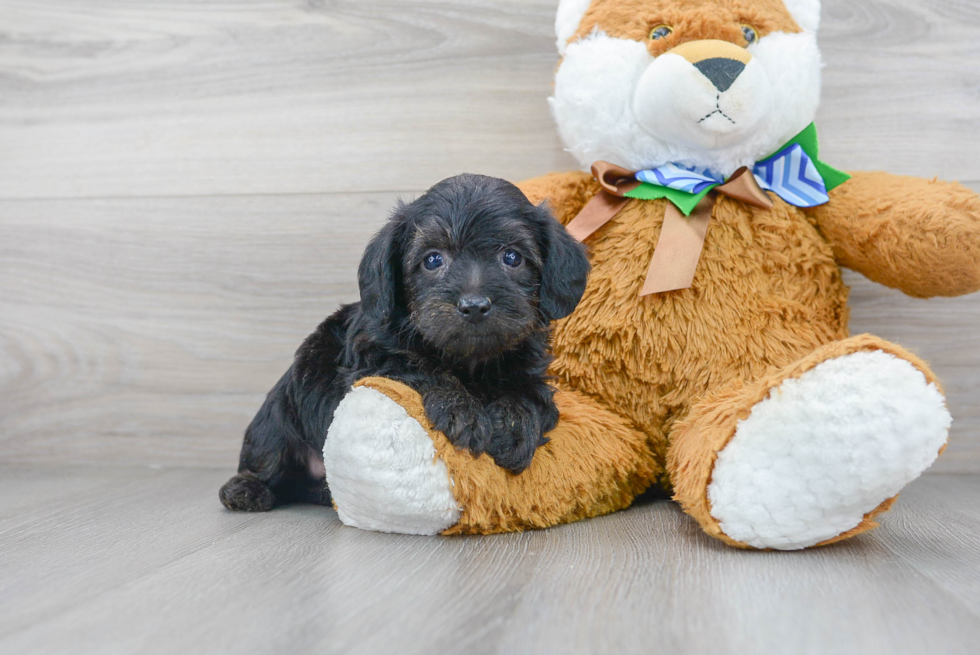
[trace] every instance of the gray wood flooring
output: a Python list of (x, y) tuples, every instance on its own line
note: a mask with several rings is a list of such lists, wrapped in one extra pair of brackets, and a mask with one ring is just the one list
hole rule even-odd
[(372, 533), (342, 526), (331, 509), (311, 506), (283, 508), (261, 516), (225, 512), (215, 497), (226, 472), (203, 469), (102, 468), (4, 465), (0, 475), (0, 653), (46, 653), (578, 653), (851, 654), (974, 654), (980, 639), (980, 476), (927, 476), (912, 484), (879, 530), (836, 546), (796, 553), (752, 553), (730, 549), (706, 537), (672, 502), (651, 502), (617, 514), (544, 531), (486, 537), (434, 538)]
[[(929, 653), (977, 653), (980, 626), (980, 296), (917, 302), (851, 274), (854, 332), (872, 331), (918, 351), (942, 376), (956, 422), (950, 447), (931, 473), (909, 488), (880, 531), (834, 547), (801, 553), (743, 553), (709, 540), (672, 504), (661, 502), (549, 531), (481, 538), (421, 538), (368, 533), (343, 527), (329, 508), (294, 507), (259, 516), (226, 513), (215, 492), (234, 467), (243, 428), (306, 334), (339, 303), (356, 298), (355, 269), (363, 245), (398, 197), (411, 197), (445, 176), (466, 170), (519, 179), (576, 166), (559, 144), (546, 104), (556, 59), (551, 31), (556, 0), (0, 0), (0, 653), (579, 653)], [(824, 159), (838, 167), (958, 179), (980, 192), (980, 4), (975, 0), (824, 0), (821, 42), (827, 65), (819, 121)]]

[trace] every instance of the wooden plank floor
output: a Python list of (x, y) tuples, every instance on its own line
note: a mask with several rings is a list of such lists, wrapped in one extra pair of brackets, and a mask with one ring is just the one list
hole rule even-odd
[(229, 513), (218, 504), (215, 492), (227, 473), (204, 469), (57, 467), (18, 465), (0, 469), (0, 653), (470, 653), (582, 653), (849, 654), (974, 654), (980, 639), (980, 476), (928, 476), (912, 484), (879, 530), (833, 547), (794, 553), (753, 553), (730, 549), (706, 537), (672, 502), (651, 502), (614, 515), (544, 531), (486, 537), (447, 538), (378, 534), (342, 526), (330, 508), (297, 505), (257, 516)]

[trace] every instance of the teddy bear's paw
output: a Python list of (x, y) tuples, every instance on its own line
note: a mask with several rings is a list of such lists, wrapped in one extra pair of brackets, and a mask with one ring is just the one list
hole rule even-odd
[(461, 512), (451, 490), (451, 481), (445, 463), (437, 458), (432, 440), (426, 430), (399, 403), (370, 386), (359, 386), (348, 393), (337, 408), (324, 445), (324, 462), (328, 485), (340, 519), (346, 525), (370, 530), (412, 534), (436, 534), (457, 524)]
[(931, 465), (946, 442), (951, 421), (942, 394), (911, 362), (880, 351), (857, 352), (825, 361), (796, 378), (787, 379), (770, 391), (767, 397), (753, 407), (748, 417), (739, 422), (733, 439), (718, 453), (708, 489), (711, 513), (727, 536), (752, 547), (792, 550), (819, 544), (855, 529), (873, 512)]

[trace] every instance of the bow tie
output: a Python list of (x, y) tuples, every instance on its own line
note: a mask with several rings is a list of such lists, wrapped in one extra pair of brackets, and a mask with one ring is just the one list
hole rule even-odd
[(829, 202), (828, 192), (851, 177), (819, 160), (816, 127), (811, 124), (774, 154), (756, 163), (752, 168), (742, 167), (726, 180), (709, 169), (671, 164), (635, 172), (602, 161), (594, 163), (592, 171), (602, 188), (566, 228), (578, 241), (583, 241), (615, 216), (629, 199), (651, 200), (665, 198), (668, 202), (661, 233), (640, 296), (687, 288), (691, 286), (713, 208), (714, 196), (719, 193), (764, 209), (772, 208), (773, 204), (766, 191), (773, 193), (789, 204), (799, 207), (813, 207)]

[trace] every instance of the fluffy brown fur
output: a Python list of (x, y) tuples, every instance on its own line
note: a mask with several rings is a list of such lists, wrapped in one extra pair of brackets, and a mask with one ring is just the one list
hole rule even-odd
[[(836, 256), (871, 277), (920, 296), (961, 293), (980, 288), (978, 200), (958, 185), (895, 178), (884, 174), (861, 174), (831, 193), (831, 204), (816, 210), (802, 211), (777, 199), (772, 210), (759, 210), (722, 196), (718, 198), (692, 288), (643, 298), (638, 295), (662, 224), (664, 201), (630, 201), (617, 217), (588, 239), (594, 269), (584, 296), (574, 314), (554, 324), (554, 373), (560, 390), (555, 399), (562, 417), (529, 468), (519, 476), (510, 475), (485, 456), (476, 457), (455, 448), (428, 423), (417, 393), (399, 383), (377, 378), (361, 381), (395, 399), (430, 432), (438, 457), (446, 463), (463, 515), (445, 534), (500, 532), (550, 526), (622, 509), (650, 485), (661, 482), (709, 534), (739, 548), (748, 546), (725, 535), (711, 514), (707, 491), (715, 458), (733, 436), (736, 424), (775, 386), (831, 358), (863, 350), (882, 350), (913, 363), (931, 384), (937, 380), (926, 364), (900, 347), (870, 335), (848, 338), (847, 291)], [(598, 184), (585, 173), (551, 174), (520, 185), (532, 202), (547, 200), (558, 219), (566, 225), (598, 190)], [(875, 517), (892, 505), (891, 498), (867, 514), (857, 527), (823, 543), (832, 543), (876, 527)], [(919, 203), (933, 203), (932, 210), (912, 200), (884, 202), (887, 193), (911, 187), (928, 192)]]
[[(707, 390), (727, 386), (734, 381), (756, 379), (769, 369), (788, 365), (826, 343), (847, 337), (847, 292), (830, 246), (807, 215), (777, 199), (772, 210), (756, 209), (724, 197), (718, 197), (693, 285), (689, 289), (641, 298), (639, 294), (662, 224), (666, 201), (631, 200), (617, 216), (587, 240), (594, 269), (586, 293), (575, 313), (555, 326), (553, 345), (556, 357), (551, 369), (568, 388), (592, 394), (645, 430), (650, 447), (664, 463), (669, 433), (675, 421), (684, 416), (693, 401)], [(549, 175), (521, 185), (530, 198), (548, 199), (559, 220), (569, 221), (599, 187), (587, 174)]]
[(808, 211), (822, 234), (832, 246), (835, 257), (842, 266), (858, 271), (875, 281), (915, 297), (956, 296), (980, 289), (980, 242), (976, 237), (980, 229), (980, 197), (960, 184), (893, 175), (881, 172), (854, 173), (851, 179), (832, 193), (832, 202)]
[[(782, 378), (798, 376), (821, 361), (857, 350), (880, 349), (906, 359), (935, 381), (925, 364), (899, 347), (871, 336), (847, 340), (847, 288), (841, 280), (840, 264), (848, 265), (876, 280), (918, 296), (962, 294), (980, 289), (980, 200), (960, 185), (871, 173), (858, 175), (831, 193), (831, 203), (806, 212), (777, 200), (773, 210), (759, 210), (721, 196), (716, 203), (698, 270), (691, 289), (642, 298), (638, 295), (661, 225), (665, 201), (630, 201), (617, 217), (589, 239), (594, 273), (578, 310), (556, 326), (553, 369), (566, 387), (591, 394), (644, 428), (658, 463), (669, 463), (663, 484), (674, 487), (678, 499), (710, 534), (736, 546), (745, 546), (725, 536), (711, 516), (706, 494), (714, 458), (731, 437), (734, 424)], [(586, 173), (554, 174), (523, 183), (522, 188), (532, 201), (547, 199), (561, 222), (569, 222), (599, 187)], [(890, 500), (866, 516), (860, 525), (831, 542), (874, 528), (874, 516), (888, 508)], [(675, 438), (679, 440), (668, 461), (667, 447)]]

